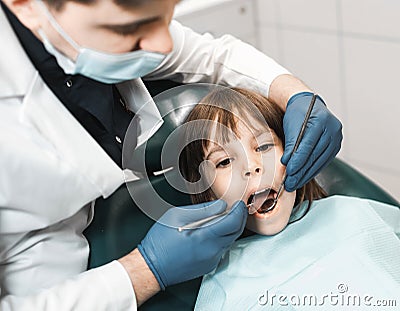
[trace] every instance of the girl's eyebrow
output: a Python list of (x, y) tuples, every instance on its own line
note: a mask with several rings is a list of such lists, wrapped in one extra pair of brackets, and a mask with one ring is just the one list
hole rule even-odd
[(258, 138), (258, 137), (263, 135), (265, 134), (271, 137), (272, 137), (271, 131), (268, 127), (268, 129), (261, 129), (255, 130), (252, 132), (254, 136), (254, 137)]
[(213, 147), (211, 147), (206, 157), (206, 160), (208, 160), (213, 153), (219, 152), (223, 151), (224, 153), (224, 150), (220, 145), (214, 144)]
[(252, 132), (253, 136), (257, 137), (265, 133), (265, 131), (261, 129), (257, 129), (257, 130), (254, 129), (250, 132)]

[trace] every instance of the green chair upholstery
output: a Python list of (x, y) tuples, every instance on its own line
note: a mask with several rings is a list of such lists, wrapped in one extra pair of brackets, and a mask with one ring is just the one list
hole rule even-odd
[[(106, 199), (98, 199), (96, 203), (94, 220), (85, 232), (91, 248), (89, 268), (97, 267), (125, 255), (137, 246), (154, 222), (138, 208), (131, 198), (126, 185), (119, 188), (113, 195)], [(317, 179), (329, 195), (339, 194), (372, 199), (395, 205), (400, 206), (396, 200), (361, 173), (339, 159), (336, 159), (318, 175)], [(187, 113), (187, 107), (182, 113), (179, 106), (186, 97), (190, 102), (194, 97), (199, 99), (205, 94), (200, 91), (194, 96), (185, 90), (171, 97), (167, 94), (159, 101), (163, 106), (175, 109), (164, 117), (164, 124), (149, 141), (146, 150), (142, 150), (146, 158), (146, 170), (151, 171), (161, 170), (160, 151), (163, 143), (174, 128), (182, 123)], [(201, 279), (197, 279), (170, 287), (154, 296), (142, 306), (139, 310), (193, 310)], [(152, 186), (162, 198), (174, 205), (182, 205), (191, 204), (188, 196), (172, 188), (162, 175), (149, 177)], [(148, 87), (152, 92), (153, 96), (164, 90), (179, 85), (169, 81), (147, 83)], [(149, 184), (138, 181), (135, 185), (145, 191)], [(169, 172), (168, 174), (175, 174), (175, 172)]]

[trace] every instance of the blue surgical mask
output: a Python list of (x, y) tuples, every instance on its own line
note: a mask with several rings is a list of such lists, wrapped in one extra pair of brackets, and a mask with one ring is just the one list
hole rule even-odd
[(70, 74), (80, 74), (101, 82), (111, 84), (134, 79), (144, 76), (158, 67), (165, 58), (165, 54), (158, 53), (140, 50), (122, 54), (111, 54), (102, 52), (79, 46), (62, 28), (53, 17), (45, 5), (41, 0), (37, 0), (44, 11), (49, 21), (53, 27), (73, 48), (77, 50), (78, 55), (75, 61), (71, 60), (55, 48), (48, 39), (43, 30), (38, 31), (40, 36), (47, 51), (55, 57), (58, 63), (65, 73)]

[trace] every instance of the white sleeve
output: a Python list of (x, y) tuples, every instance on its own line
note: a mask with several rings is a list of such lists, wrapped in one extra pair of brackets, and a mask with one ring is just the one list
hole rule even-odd
[(253, 47), (230, 35), (225, 35), (216, 39), (209, 34), (201, 35), (173, 20), (170, 26), (170, 30), (174, 45), (173, 50), (157, 69), (144, 78), (149, 80), (166, 79), (187, 83), (195, 83), (200, 82), (243, 87), (252, 89), (268, 96), (269, 88), (272, 82), (277, 76), (290, 73), (272, 59)]
[(35, 295), (26, 297), (8, 296), (3, 297), (0, 301), (0, 310), (4, 311), (19, 310), (37, 310), (48, 311), (52, 310), (63, 311), (71, 310), (78, 311), (95, 311), (116, 310), (120, 311), (129, 310), (137, 310), (136, 300), (129, 276), (121, 264), (117, 260), (105, 265), (85, 272), (56, 286), (43, 291)]

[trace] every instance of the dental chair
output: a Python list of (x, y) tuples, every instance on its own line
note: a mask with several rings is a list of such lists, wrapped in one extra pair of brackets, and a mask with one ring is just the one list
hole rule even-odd
[[(102, 265), (127, 254), (138, 245), (154, 222), (139, 209), (132, 199), (127, 187), (123, 185), (112, 195), (106, 199), (98, 199), (96, 203), (94, 220), (85, 232), (91, 248), (89, 269)], [(171, 186), (166, 179), (166, 174), (176, 174), (176, 169), (156, 176), (151, 173), (162, 170), (160, 156), (164, 142), (173, 130), (182, 123), (190, 110), (186, 108), (181, 108), (181, 104), (187, 102), (198, 102), (206, 93), (202, 90), (195, 90), (182, 89), (171, 93), (167, 90), (180, 85), (170, 81), (156, 81), (145, 83), (153, 96), (163, 92), (156, 102), (163, 111), (171, 111), (164, 116), (164, 123), (148, 142), (144, 151), (146, 171), (148, 178), (148, 182), (135, 181), (133, 185), (140, 191), (146, 191), (150, 183), (160, 197), (171, 204), (177, 206), (190, 204), (190, 199), (188, 195), (180, 192)], [(371, 199), (394, 205), (400, 206), (399, 202), (361, 173), (339, 159), (336, 159), (323, 169), (317, 177), (318, 183), (331, 195), (339, 194)], [(164, 291), (157, 294), (139, 308), (141, 310), (193, 310), (202, 278), (197, 279), (169, 287)], [(144, 148), (143, 144), (140, 148)]]

